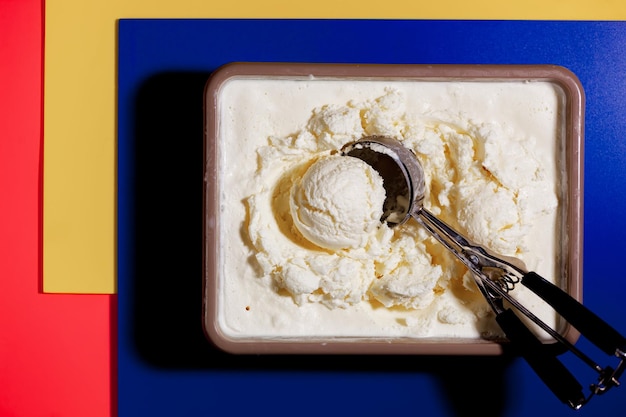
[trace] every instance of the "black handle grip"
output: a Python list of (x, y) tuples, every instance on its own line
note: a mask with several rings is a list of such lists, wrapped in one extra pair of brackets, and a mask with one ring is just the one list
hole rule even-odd
[(617, 349), (623, 351), (626, 347), (626, 339), (622, 335), (591, 311), (557, 286), (546, 280), (534, 272), (529, 272), (522, 279), (521, 283), (547, 302), (558, 313), (591, 342), (603, 351), (609, 355), (614, 355)]
[(549, 352), (543, 344), (537, 338), (522, 322), (511, 309), (508, 309), (496, 316), (496, 320), (505, 333), (507, 337), (535, 372), (552, 392), (563, 402), (574, 408), (580, 407), (585, 401), (581, 385), (577, 380), (558, 359), (555, 354)]

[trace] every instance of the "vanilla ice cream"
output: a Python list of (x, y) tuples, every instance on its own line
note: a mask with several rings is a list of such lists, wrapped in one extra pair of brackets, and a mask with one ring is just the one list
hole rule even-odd
[(378, 172), (361, 160), (354, 158), (344, 158), (339, 155), (329, 155), (314, 162), (300, 179), (295, 180), (291, 190), (290, 206), (292, 219), (297, 229), (306, 239), (322, 248), (333, 250), (364, 247), (372, 235), (381, 225), (385, 195), (382, 178)]
[[(380, 175), (359, 159), (337, 154), (344, 144), (371, 135), (392, 136), (414, 151), (424, 168), (427, 191), (424, 207), (474, 240), (503, 255), (515, 256), (549, 280), (558, 275), (562, 268), (560, 210), (563, 191), (564, 94), (559, 86), (550, 82), (495, 81), (419, 81), (241, 77), (228, 80), (218, 91), (219, 188), (220, 250), (217, 268), (218, 308), (217, 320), (220, 332), (231, 339), (332, 338), (467, 338), (496, 337), (502, 334), (468, 270), (413, 220), (392, 229), (380, 221), (385, 193)], [(514, 290), (531, 310), (550, 325), (556, 323), (554, 312), (522, 288)]]

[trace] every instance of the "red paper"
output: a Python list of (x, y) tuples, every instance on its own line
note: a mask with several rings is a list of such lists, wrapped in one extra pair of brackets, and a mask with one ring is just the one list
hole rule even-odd
[(14, 417), (60, 416), (65, 417), (110, 417), (115, 411), (112, 359), (114, 348), (114, 296), (46, 294), (41, 293), (42, 149), (42, 87), (43, 7), (42, 0), (0, 0), (0, 417)]

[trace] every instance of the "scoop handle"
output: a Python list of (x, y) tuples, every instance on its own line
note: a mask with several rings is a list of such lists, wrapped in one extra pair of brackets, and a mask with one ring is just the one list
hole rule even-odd
[(549, 389), (563, 402), (575, 409), (580, 408), (586, 401), (580, 384), (570, 371), (560, 361), (555, 354), (549, 352), (543, 344), (522, 322), (511, 309), (507, 309), (496, 316), (496, 320), (509, 340)]
[(608, 355), (614, 355), (618, 349), (623, 352), (626, 350), (626, 339), (612, 327), (590, 310), (557, 286), (553, 284), (534, 272), (528, 272), (522, 278), (521, 283), (545, 301), (568, 322), (574, 327), (591, 342)]

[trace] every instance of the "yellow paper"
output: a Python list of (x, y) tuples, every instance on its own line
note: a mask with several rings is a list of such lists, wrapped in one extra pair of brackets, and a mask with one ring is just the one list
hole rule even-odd
[(559, 20), (623, 20), (626, 16), (626, 4), (620, 1), (586, 0), (573, 3), (562, 0), (518, 0), (512, 3), (493, 0), (445, 0), (424, 2), (413, 0), (401, 0), (382, 2), (375, 0), (320, 0), (308, 3), (284, 0), (241, 0), (225, 1), (195, 0), (88, 0), (48, 0), (45, 12), (44, 181), (43, 246), (43, 288), (46, 293), (116, 293), (116, 25), (119, 18), (348, 18), (403, 19), (498, 19)]

